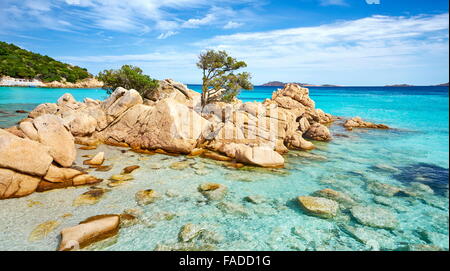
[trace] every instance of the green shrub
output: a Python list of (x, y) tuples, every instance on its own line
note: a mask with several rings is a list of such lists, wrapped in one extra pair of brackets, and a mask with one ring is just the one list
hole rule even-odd
[(130, 65), (123, 65), (120, 69), (116, 70), (111, 69), (102, 71), (98, 74), (97, 79), (103, 82), (104, 84), (103, 88), (106, 89), (108, 94), (110, 94), (118, 87), (122, 87), (126, 89), (134, 89), (138, 91), (144, 98), (146, 94), (152, 91), (158, 87), (158, 80), (153, 79), (149, 76), (142, 73), (142, 70), (138, 67)]

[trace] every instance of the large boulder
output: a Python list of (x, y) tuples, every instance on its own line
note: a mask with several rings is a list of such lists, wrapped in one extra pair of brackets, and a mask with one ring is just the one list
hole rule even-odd
[(64, 167), (68, 167), (72, 165), (75, 159), (76, 155), (76, 151), (75, 146), (74, 139), (71, 133), (63, 126), (61, 118), (54, 115), (45, 114), (34, 119), (33, 123), (38, 133), (39, 141), (42, 144), (49, 147), (49, 153), (57, 163)]
[(53, 160), (49, 153), (49, 148), (35, 141), (20, 138), (0, 128), (0, 168), (5, 168), (12, 169), (19, 172), (37, 176), (44, 176)]
[(196, 107), (200, 102), (200, 93), (194, 91), (187, 88), (187, 86), (171, 79), (160, 80), (158, 86), (155, 90), (150, 91), (144, 95), (145, 98), (155, 102), (165, 99), (169, 98), (175, 100), (180, 103), (184, 104), (192, 108)]
[(105, 141), (122, 142), (126, 143), (134, 148), (141, 149), (162, 149), (169, 152), (182, 153), (188, 154), (196, 147), (197, 141), (205, 129), (209, 127), (209, 122), (193, 110), (171, 99), (165, 99), (157, 103), (153, 106), (139, 105), (135, 106), (130, 109), (119, 119), (102, 132), (102, 136)]
[(59, 247), (59, 250), (63, 251), (80, 249), (85, 247), (95, 242), (103, 240), (110, 237), (115, 236), (118, 232), (120, 223), (120, 219), (119, 215), (100, 215), (89, 218), (84, 221), (80, 222), (80, 224), (72, 227), (66, 228), (61, 231), (61, 239)]
[(307, 131), (304, 135), (304, 137), (310, 139), (320, 141), (330, 141), (332, 138), (331, 134), (328, 128), (325, 126), (319, 123), (314, 123)]
[(41, 104), (31, 111), (28, 116), (30, 117), (28, 118), (36, 118), (42, 115), (47, 114), (56, 114), (58, 110), (58, 106), (56, 104), (52, 103), (43, 103), (45, 104)]
[(284, 166), (284, 158), (280, 154), (276, 152), (272, 149), (266, 146), (261, 146), (251, 147), (246, 145), (240, 144), (236, 144), (236, 148), (237, 148), (235, 152), (236, 160), (237, 161), (242, 163), (255, 165), (263, 167), (280, 167)]
[(36, 177), (24, 174), (8, 169), (0, 168), (0, 199), (5, 199), (9, 198), (20, 197), (28, 195), (35, 191), (40, 181), (40, 177)]
[(103, 102), (102, 107), (105, 111), (107, 116), (108, 123), (112, 122), (127, 110), (132, 107), (138, 104), (142, 104), (143, 100), (141, 96), (137, 91), (133, 89), (127, 90), (123, 88), (119, 87), (112, 93), (108, 99)]

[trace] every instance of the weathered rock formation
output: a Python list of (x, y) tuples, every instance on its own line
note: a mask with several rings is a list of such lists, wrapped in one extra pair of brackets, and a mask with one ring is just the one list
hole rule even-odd
[[(237, 99), (231, 103), (215, 102), (202, 108), (200, 104), (200, 94), (173, 80), (168, 79), (161, 81), (158, 89), (141, 97), (137, 90), (118, 88), (106, 100), (100, 101), (87, 98), (82, 102), (77, 102), (71, 94), (65, 94), (55, 103), (48, 103), (37, 106), (19, 125), (0, 131), (0, 170), (4, 171), (1, 176), (16, 176), (12, 178), (1, 177), (0, 182), (0, 198), (7, 198), (31, 193), (36, 189), (43, 191), (54, 188), (93, 183), (98, 180), (82, 172), (76, 172), (68, 168), (73, 164), (76, 154), (75, 143), (86, 145), (96, 145), (100, 143), (130, 147), (137, 151), (156, 150), (163, 153), (174, 153), (191, 154), (200, 150), (204, 154), (211, 154), (224, 160), (265, 167), (282, 167), (284, 163), (283, 153), (291, 149), (309, 150), (314, 148), (314, 144), (305, 139), (328, 141), (332, 138), (326, 125), (334, 120), (332, 116), (315, 107), (314, 101), (310, 99), (308, 89), (289, 83), (283, 88), (273, 93), (272, 99), (268, 99), (262, 103), (252, 102), (243, 103)], [(96, 157), (85, 163), (98, 165), (103, 162), (103, 157)]]
[(382, 129), (388, 129), (390, 128), (386, 125), (382, 124), (377, 124), (369, 122), (363, 120), (359, 117), (355, 117), (353, 118), (348, 120), (344, 123), (344, 127), (350, 130), (354, 128), (363, 128)]

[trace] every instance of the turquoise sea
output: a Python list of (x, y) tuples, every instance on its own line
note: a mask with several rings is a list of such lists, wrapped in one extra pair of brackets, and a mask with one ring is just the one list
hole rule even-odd
[[(330, 126), (335, 139), (329, 143), (314, 142), (318, 148), (310, 152), (293, 151), (286, 155), (286, 167), (275, 171), (252, 168), (244, 170), (231, 169), (208, 159), (137, 154), (130, 152), (121, 153), (120, 148), (101, 146), (98, 150), (78, 151), (77, 164), (82, 164), (82, 155), (106, 151), (108, 164), (114, 165), (110, 172), (91, 171), (92, 175), (107, 179), (113, 174), (119, 173), (124, 166), (136, 164), (142, 167), (133, 173), (134, 180), (123, 186), (108, 188), (105, 182), (99, 186), (109, 189), (98, 203), (93, 205), (73, 206), (74, 199), (90, 188), (73, 188), (33, 194), (27, 197), (0, 201), (0, 250), (53, 250), (57, 247), (59, 231), (90, 216), (106, 213), (121, 213), (125, 209), (140, 209), (143, 223), (121, 229), (116, 242), (90, 248), (105, 250), (149, 250), (180, 247), (178, 236), (181, 227), (188, 223), (198, 224), (210, 234), (198, 243), (188, 244), (190, 249), (251, 250), (389, 250), (418, 249), (428, 244), (448, 251), (449, 201), (448, 187), (449, 175), (449, 87), (342, 87), (338, 88), (310, 87), (310, 95), (318, 108), (337, 116), (348, 117), (359, 116), (370, 121), (386, 124), (395, 129), (389, 130), (357, 130), (350, 132), (337, 125)], [(335, 219), (323, 219), (308, 215), (297, 206), (296, 197), (310, 194), (325, 187), (348, 193), (360, 206), (386, 209), (399, 223), (392, 229), (378, 228), (360, 221), (346, 208)], [(70, 91), (78, 101), (84, 98), (104, 99), (106, 95), (102, 89), (53, 89), (0, 87), (0, 128), (9, 127), (27, 115), (15, 110), (32, 110), (37, 104), (56, 101), (62, 94)], [(198, 185), (205, 182), (218, 182), (228, 187), (228, 193), (223, 204), (207, 202), (197, 190)], [(162, 195), (158, 202), (142, 207), (137, 206), (134, 195), (137, 191), (150, 188)], [(270, 97), (276, 87), (257, 87), (253, 90), (241, 93), (240, 98), (245, 101), (261, 101)], [(36, 241), (28, 241), (30, 233), (37, 225), (52, 220), (58, 221), (58, 226), (45, 237)], [(374, 183), (391, 185), (414, 191), (416, 195), (385, 195), (373, 187)], [(186, 169), (173, 169), (169, 166), (176, 161), (190, 164)], [(258, 204), (245, 201), (246, 196), (259, 196), (263, 201)], [(432, 190), (426, 192), (421, 184), (427, 185)], [(190, 85), (190, 89), (199, 90), (199, 85)]]

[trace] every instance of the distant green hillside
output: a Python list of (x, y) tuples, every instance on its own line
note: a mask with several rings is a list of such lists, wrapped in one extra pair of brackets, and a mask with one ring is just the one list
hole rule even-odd
[(45, 56), (22, 49), (12, 44), (5, 43), (0, 41), (0, 75), (4, 75), (17, 78), (39, 79), (45, 82), (58, 81), (62, 81), (64, 77), (69, 82), (75, 83), (78, 80), (87, 78), (91, 76), (86, 69), (74, 66), (57, 61), (51, 57)]

